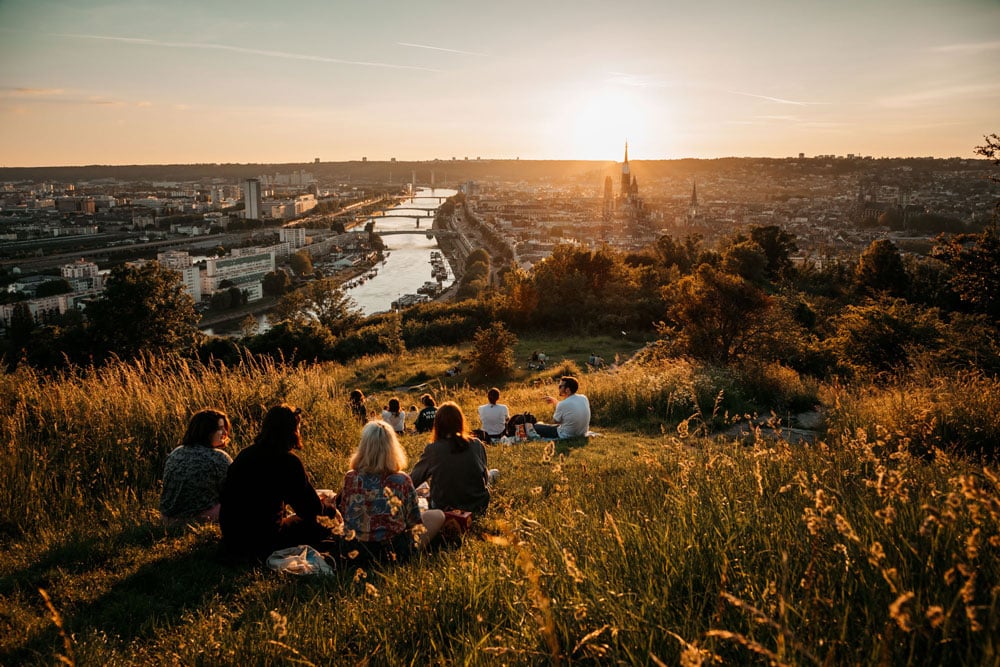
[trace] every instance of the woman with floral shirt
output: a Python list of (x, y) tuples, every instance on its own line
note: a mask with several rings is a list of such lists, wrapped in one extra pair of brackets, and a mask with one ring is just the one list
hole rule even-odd
[(353, 455), (338, 498), (338, 506), (344, 521), (345, 541), (342, 552), (350, 554), (354, 549), (375, 560), (405, 560), (410, 556), (415, 545), (426, 546), (444, 524), (444, 513), (439, 510), (420, 511), (414, 486), (410, 478), (403, 470), (407, 464), (407, 458), (392, 426), (380, 420), (367, 423), (362, 430), (359, 446)]

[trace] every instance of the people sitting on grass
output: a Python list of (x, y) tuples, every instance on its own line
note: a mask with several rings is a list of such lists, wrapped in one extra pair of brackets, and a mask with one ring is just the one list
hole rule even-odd
[(448, 510), (464, 510), (478, 516), (485, 512), (490, 501), (489, 486), (494, 480), (499, 471), (488, 469), (485, 447), (481, 441), (470, 436), (463, 413), (457, 404), (449, 401), (439, 406), (436, 414), (431, 442), (427, 445), (410, 474), (413, 484), (419, 486), (427, 480), (430, 485), (429, 507), (437, 509)]
[(392, 397), (388, 402), (387, 406), (382, 412), (382, 420), (388, 423), (398, 435), (402, 435), (405, 430), (405, 421), (406, 413), (402, 408), (398, 398)]
[(560, 439), (578, 437), (586, 435), (589, 430), (591, 411), (589, 401), (585, 395), (577, 393), (579, 388), (578, 380), (571, 376), (564, 376), (559, 380), (558, 389), (561, 400), (557, 403), (557, 399), (547, 395), (545, 399), (549, 404), (556, 405), (552, 420), (554, 424), (535, 423), (534, 427), (536, 434), (542, 438)]
[(444, 524), (445, 516), (441, 510), (429, 509), (421, 513), (413, 481), (403, 470), (407, 464), (407, 457), (392, 427), (384, 421), (371, 421), (363, 427), (359, 444), (350, 461), (350, 470), (346, 473), (338, 498), (338, 507), (343, 517), (345, 537), (341, 552), (349, 555), (357, 550), (362, 561), (369, 559), (380, 561), (405, 561), (410, 557), (415, 545), (426, 546)]
[(191, 521), (202, 522), (215, 522), (219, 521), (220, 495), (232, 458), (223, 450), (227, 444), (231, 422), (223, 411), (212, 409), (205, 409), (193, 414), (180, 445), (171, 451), (165, 462), (163, 477), (163, 486), (159, 507), (164, 525), (172, 525)]
[[(228, 556), (237, 558), (264, 559), (275, 550), (306, 543), (326, 552), (334, 538), (332, 529), (319, 520), (321, 516), (337, 517), (336, 507), (323, 502), (310, 482), (303, 464), (293, 451), (302, 448), (300, 432), (301, 410), (288, 405), (278, 405), (268, 410), (252, 445), (241, 451), (229, 468), (221, 499), (220, 523), (224, 550)], [(295, 514), (285, 516), (289, 507)]]
[(432, 430), (437, 409), (436, 402), (432, 395), (425, 393), (420, 398), (423, 407), (420, 411), (415, 421), (415, 428), (418, 433), (425, 433)]
[(478, 407), (478, 413), (481, 423), (482, 430), (485, 434), (487, 444), (496, 442), (503, 436), (509, 416), (509, 411), (506, 405), (498, 403), (500, 392), (498, 388), (494, 387), (488, 390), (487, 396), (488, 402)]
[(349, 406), (351, 412), (359, 421), (363, 426), (368, 420), (368, 412), (365, 403), (365, 397), (363, 393), (360, 389), (353, 389), (349, 396)]

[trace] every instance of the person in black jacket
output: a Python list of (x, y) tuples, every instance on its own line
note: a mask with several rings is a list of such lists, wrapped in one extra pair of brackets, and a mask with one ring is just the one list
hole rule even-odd
[(498, 472), (487, 468), (486, 451), (481, 441), (469, 435), (461, 408), (455, 402), (446, 402), (437, 408), (434, 424), (432, 442), (427, 445), (410, 475), (413, 485), (417, 486), (430, 479), (430, 507), (445, 510), (465, 510), (477, 515), (486, 512), (490, 499), (489, 485)]
[[(220, 524), (224, 548), (229, 556), (262, 559), (275, 550), (306, 543), (324, 551), (322, 542), (333, 539), (332, 529), (322, 526), (317, 517), (337, 515), (335, 508), (325, 505), (310, 482), (303, 464), (293, 450), (302, 448), (299, 426), (301, 421), (301, 410), (287, 405), (271, 407), (264, 417), (261, 428), (252, 445), (240, 452), (229, 468), (221, 499)], [(287, 516), (286, 507), (290, 507), (295, 513)]]
[(433, 429), (437, 408), (435, 399), (430, 394), (426, 393), (419, 398), (424, 407), (420, 411), (415, 421), (415, 428), (418, 433), (423, 433), (431, 431)]

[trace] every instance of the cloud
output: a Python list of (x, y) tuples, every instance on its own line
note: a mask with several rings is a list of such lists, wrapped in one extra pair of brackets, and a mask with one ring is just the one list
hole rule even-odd
[(39, 88), (31, 88), (22, 87), (18, 88), (14, 88), (12, 92), (13, 96), (42, 96), (61, 95), (64, 91), (61, 89)]
[(737, 91), (725, 91), (731, 94), (755, 98), (781, 104), (799, 106), (808, 106), (825, 104), (827, 103), (807, 102), (791, 100), (769, 96), (750, 93)]
[(318, 62), (343, 65), (436, 72), (441, 70), (419, 66), (367, 61), (358, 61), (278, 51), (241, 47), (222, 44), (187, 42), (175, 42), (138, 38), (101, 35), (71, 34), (56, 34), (53, 36), (102, 41), (107, 41), (146, 46), (183, 49), (228, 51), (242, 54), (284, 59)]
[(486, 56), (487, 54), (448, 48), (420, 44), (403, 42), (397, 42), (398, 45), (408, 47), (416, 48), (439, 51), (458, 54), (476, 56)]
[(990, 42), (962, 43), (932, 47), (929, 51), (939, 53), (962, 53), (975, 54), (1000, 50), (1000, 41), (992, 41)]
[(882, 98), (876, 101), (879, 106), (891, 108), (906, 108), (930, 105), (945, 102), (951, 103), (970, 98), (994, 97), (1000, 95), (1000, 83), (990, 83), (958, 86), (946, 86), (908, 93)]

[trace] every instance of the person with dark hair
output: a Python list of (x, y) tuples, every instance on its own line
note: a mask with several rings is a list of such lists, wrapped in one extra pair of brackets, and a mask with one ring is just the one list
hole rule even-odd
[(499, 471), (487, 469), (486, 450), (481, 441), (469, 435), (463, 413), (457, 404), (449, 401), (438, 407), (434, 423), (431, 442), (425, 448), (410, 475), (414, 485), (419, 486), (426, 481), (430, 481), (430, 507), (445, 510), (465, 510), (479, 516), (486, 511), (490, 500), (489, 485), (495, 478)]
[(388, 402), (387, 406), (382, 413), (382, 420), (390, 424), (398, 435), (402, 435), (405, 431), (405, 421), (406, 413), (402, 408), (398, 398), (393, 397)]
[(429, 509), (421, 514), (415, 489), (410, 477), (403, 471), (407, 463), (407, 457), (392, 427), (383, 420), (368, 422), (362, 430), (359, 444), (350, 461), (350, 470), (346, 473), (338, 499), (338, 508), (343, 516), (345, 532), (353, 535), (353, 539), (344, 542), (341, 551), (347, 553), (356, 550), (368, 558), (380, 561), (406, 561), (416, 545), (426, 546), (443, 525), (445, 517), (441, 510)]
[(360, 389), (353, 389), (349, 396), (349, 405), (351, 412), (360, 422), (363, 426), (368, 420), (368, 415), (365, 403), (365, 397), (363, 393)]
[(494, 387), (489, 389), (487, 395), (488, 403), (480, 406), (478, 412), (482, 426), (482, 430), (485, 434), (488, 443), (496, 442), (503, 436), (509, 416), (509, 411), (506, 405), (498, 403), (500, 392), (498, 388)]
[[(278, 405), (268, 410), (252, 445), (240, 452), (230, 467), (222, 495), (220, 522), (224, 548), (233, 556), (264, 559), (274, 550), (306, 543), (324, 551), (323, 542), (333, 538), (332, 531), (317, 520), (321, 515), (336, 516), (335, 508), (325, 505), (310, 482), (304, 466), (293, 450), (302, 448), (300, 432), (301, 410), (288, 405)], [(295, 513), (286, 517), (288, 507)]]
[(162, 521), (168, 525), (189, 521), (217, 522), (219, 518), (221, 488), (233, 459), (223, 450), (227, 444), (230, 427), (230, 421), (224, 412), (213, 409), (205, 409), (193, 414), (180, 445), (170, 452), (164, 465), (163, 486), (159, 505)]
[(424, 433), (432, 431), (437, 410), (436, 402), (433, 396), (428, 393), (424, 393), (420, 398), (421, 402), (424, 407), (420, 410), (415, 422), (415, 428), (418, 433)]
[(558, 388), (561, 401), (551, 396), (546, 396), (545, 400), (550, 404), (556, 405), (553, 416), (554, 425), (536, 423), (534, 426), (535, 431), (541, 438), (568, 438), (584, 436), (589, 430), (591, 411), (589, 401), (585, 395), (577, 393), (579, 388), (578, 380), (571, 376), (563, 376), (559, 381)]

